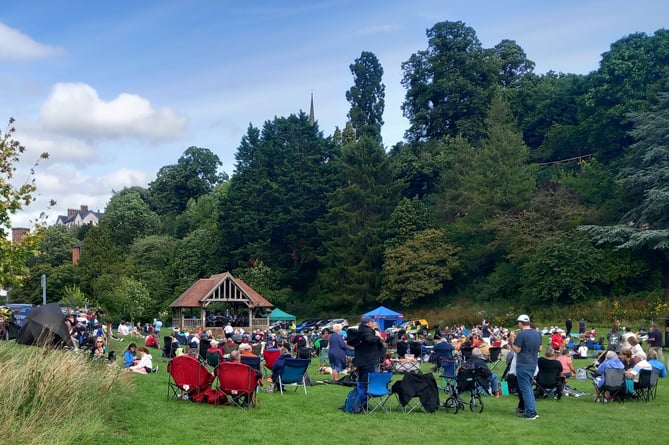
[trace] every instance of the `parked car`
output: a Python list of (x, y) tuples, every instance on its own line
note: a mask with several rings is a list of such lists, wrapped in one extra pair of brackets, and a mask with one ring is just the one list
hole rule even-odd
[(333, 332), (333, 328), (335, 324), (341, 324), (344, 329), (348, 328), (349, 324), (347, 320), (345, 319), (337, 318), (335, 319), (331, 319), (320, 327), (321, 330), (328, 330), (329, 332)]
[(269, 330), (273, 332), (283, 329), (288, 329), (291, 323), (290, 321), (281, 320), (277, 320), (272, 322), (269, 326)]
[(22, 326), (24, 320), (33, 308), (32, 304), (15, 303), (11, 303), (6, 305), (6, 307), (14, 312), (14, 317), (19, 326)]
[(429, 330), (429, 324), (427, 320), (423, 319), (410, 319), (412, 320), (407, 320), (397, 326), (391, 327), (386, 329), (385, 332), (388, 335), (393, 335), (399, 330), (403, 330), (408, 333), (417, 333), (420, 329)]
[(303, 321), (295, 327), (297, 332), (314, 330), (313, 329), (316, 324), (319, 320), (320, 319), (308, 319)]
[(16, 319), (16, 315), (9, 308), (3, 307), (0, 310), (0, 339), (4, 340), (8, 340), (17, 338), (20, 327)]

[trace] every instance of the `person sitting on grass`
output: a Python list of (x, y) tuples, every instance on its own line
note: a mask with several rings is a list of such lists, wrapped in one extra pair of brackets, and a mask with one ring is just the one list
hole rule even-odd
[(152, 357), (149, 351), (146, 347), (140, 347), (139, 350), (140, 355), (140, 359), (138, 363), (128, 368), (130, 370), (133, 372), (143, 374), (154, 373), (158, 371), (157, 367), (154, 368), (152, 364)]
[(570, 355), (570, 349), (564, 349), (558, 359), (562, 366), (562, 374), (564, 378), (571, 378), (575, 377), (576, 371), (574, 366), (573, 361)]
[(633, 380), (634, 384), (635, 391), (639, 382), (639, 375), (641, 370), (653, 370), (652, 365), (644, 358), (633, 354), (632, 361), (633, 365), (632, 368), (627, 370), (625, 376), (628, 380), (629, 379)]
[(95, 341), (95, 345), (91, 350), (91, 356), (94, 358), (103, 359), (107, 359), (107, 350), (104, 339), (101, 337), (97, 337)]
[(595, 394), (595, 400), (597, 400), (600, 393), (600, 389), (604, 385), (605, 381), (604, 376), (604, 371), (607, 369), (625, 369), (622, 361), (618, 358), (618, 354), (613, 350), (606, 351), (605, 359), (602, 363), (597, 366), (596, 372), (596, 376), (594, 380)]
[(647, 355), (648, 357), (648, 361), (655, 370), (656, 368), (659, 372), (659, 377), (662, 378), (666, 377), (668, 373), (667, 369), (664, 363), (659, 360), (657, 352), (654, 350), (649, 350)]
[(146, 348), (153, 348), (160, 349), (160, 345), (157, 339), (152, 332), (146, 335), (145, 344)]
[(640, 357), (645, 360), (647, 359), (647, 355), (640, 344), (639, 341), (636, 336), (631, 336), (628, 338), (628, 342), (633, 356), (637, 356)]
[(484, 360), (483, 360), (480, 348), (473, 348), (471, 356), (463, 367), (472, 368), (476, 370), (477, 380), (487, 393), (491, 395), (495, 395), (498, 399), (500, 395), (499, 390), (498, 377), (496, 373), (491, 372)]
[(257, 357), (257, 355), (252, 352), (252, 346), (247, 343), (243, 343), (239, 345), (238, 350), (241, 356), (253, 357)]
[(130, 343), (127, 348), (123, 355), (123, 368), (129, 368), (132, 366), (136, 364), (136, 359), (135, 355), (136, 351), (136, 344), (134, 343)]
[(285, 363), (285, 358), (292, 358), (292, 356), (289, 352), (287, 348), (281, 347), (279, 356), (274, 363), (272, 367), (272, 374), (271, 376), (272, 380), (275, 384), (275, 389), (279, 390), (278, 385), (278, 376), (282, 373)]
[(574, 356), (574, 358), (578, 358), (583, 359), (588, 358), (588, 346), (587, 348), (586, 343), (584, 340), (580, 340), (580, 343), (578, 348)]

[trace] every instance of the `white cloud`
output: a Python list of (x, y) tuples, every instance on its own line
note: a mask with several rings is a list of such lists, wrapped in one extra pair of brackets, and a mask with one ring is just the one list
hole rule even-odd
[(167, 107), (156, 111), (147, 99), (135, 94), (123, 93), (114, 99), (107, 102), (101, 99), (95, 89), (85, 83), (57, 83), (53, 88), (48, 98), (41, 108), (41, 118), (44, 125), (54, 131), (93, 139), (102, 138), (121, 138), (132, 137), (154, 141), (160, 141), (181, 138), (184, 134), (188, 120)]
[(21, 134), (21, 142), (30, 150), (30, 154), (36, 157), (43, 152), (49, 153), (50, 158), (59, 160), (57, 162), (71, 162), (80, 166), (85, 166), (100, 160), (100, 156), (95, 147), (85, 141), (68, 137), (63, 135), (51, 134), (47, 132), (30, 132)]
[(15, 29), (11, 28), (0, 22), (0, 59), (6, 59), (23, 60), (44, 58), (60, 54), (63, 50), (58, 47), (47, 45), (37, 42), (28, 36)]
[[(153, 174), (145, 171), (123, 168), (112, 171), (99, 177), (91, 176), (79, 169), (60, 164), (55, 164), (46, 169), (39, 168), (35, 177), (38, 193), (40, 197), (37, 202), (31, 204), (30, 210), (35, 213), (46, 210), (49, 199), (56, 199), (56, 204), (49, 212), (49, 220), (52, 224), (58, 216), (66, 214), (68, 208), (77, 208), (81, 205), (87, 205), (91, 211), (104, 211), (113, 191), (121, 191), (124, 187), (139, 186), (146, 187)], [(23, 222), (29, 217), (30, 212), (16, 216), (16, 222)]]

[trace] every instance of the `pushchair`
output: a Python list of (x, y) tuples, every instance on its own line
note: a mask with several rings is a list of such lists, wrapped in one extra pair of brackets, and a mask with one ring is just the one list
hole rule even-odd
[[(455, 414), (460, 410), (464, 410), (468, 404), (471, 411), (482, 412), (484, 407), (482, 396), (484, 390), (479, 383), (477, 377), (477, 370), (472, 368), (467, 368), (461, 367), (457, 374), (455, 385), (451, 385), (451, 394), (444, 403), (444, 407), (447, 412)], [(470, 396), (469, 401), (464, 400), (461, 394), (465, 392), (469, 392)]]

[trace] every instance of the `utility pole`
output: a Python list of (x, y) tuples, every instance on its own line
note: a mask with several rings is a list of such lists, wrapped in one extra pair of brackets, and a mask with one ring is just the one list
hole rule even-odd
[(41, 275), (42, 296), (42, 304), (45, 305), (46, 305), (46, 275), (44, 274)]

